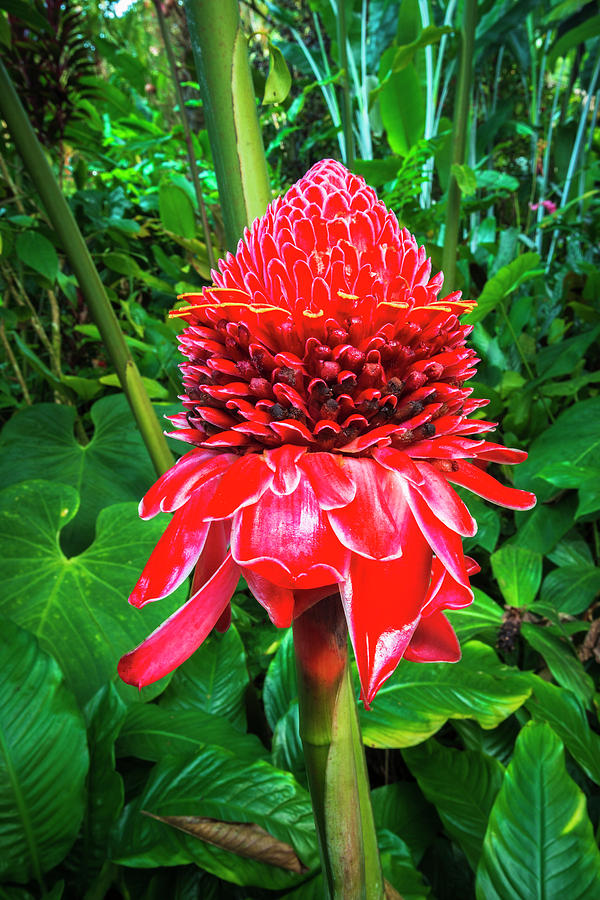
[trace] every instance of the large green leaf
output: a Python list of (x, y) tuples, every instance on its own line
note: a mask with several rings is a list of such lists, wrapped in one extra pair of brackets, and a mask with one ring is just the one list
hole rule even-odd
[(543, 627), (524, 622), (520, 630), (523, 636), (527, 641), (543, 658), (555, 679), (562, 685), (575, 693), (585, 705), (589, 705), (595, 692), (594, 682), (586, 672), (575, 653), (572, 645), (559, 626), (550, 625)]
[(110, 830), (122, 811), (124, 798), (123, 781), (115, 766), (115, 740), (124, 720), (127, 709), (113, 684), (109, 682), (95, 694), (83, 710), (88, 730), (88, 742), (90, 750), (90, 768), (87, 781), (87, 800), (83, 823), (79, 837), (69, 857), (70, 866), (75, 870), (82, 895), (90, 884), (93, 877), (98, 875), (107, 858), (107, 846)]
[(526, 607), (532, 603), (540, 586), (542, 575), (542, 558), (540, 554), (515, 544), (505, 544), (491, 556), (491, 563), (493, 572), (505, 600), (510, 605), (516, 607)]
[(245, 651), (237, 629), (232, 625), (224, 635), (213, 633), (187, 662), (177, 669), (169, 686), (160, 699), (161, 707), (168, 710), (183, 709), (198, 709), (208, 713), (224, 716), (240, 731), (246, 730), (245, 696), (249, 682)]
[(121, 730), (117, 744), (117, 755), (130, 756), (156, 762), (166, 755), (186, 755), (207, 745), (216, 746), (235, 751), (238, 758), (250, 761), (267, 758), (267, 751), (255, 735), (240, 733), (227, 718), (198, 709), (164, 708), (155, 704), (138, 704), (129, 708), (126, 720)]
[(77, 489), (81, 498), (80, 511), (67, 526), (62, 536), (63, 546), (69, 554), (77, 553), (92, 541), (97, 513), (107, 505), (128, 500), (139, 500), (155, 478), (155, 473), (124, 396), (117, 395), (99, 399), (92, 408), (91, 415), (95, 430), (90, 442), (85, 445), (79, 444), (74, 435), (75, 411), (73, 407), (55, 404), (41, 404), (18, 411), (5, 426), (0, 437), (0, 484), (5, 486), (35, 478), (57, 481)]
[[(549, 573), (543, 583), (540, 597), (541, 603), (551, 603), (559, 612), (570, 615), (577, 615), (585, 611), (592, 603), (600, 591), (600, 568), (589, 564), (579, 564), (562, 566)], [(531, 609), (535, 613), (535, 604)]]
[(439, 827), (439, 823), (434, 809), (424, 798), (415, 782), (399, 781), (373, 789), (371, 796), (375, 823), (378, 830), (385, 829), (399, 836), (410, 849), (413, 859), (416, 863), (420, 861), (425, 851), (433, 840)]
[(167, 230), (188, 239), (196, 237), (196, 227), (194, 209), (193, 205), (187, 193), (180, 185), (170, 181), (165, 181), (159, 186), (159, 212), (162, 225)]
[(504, 768), (497, 759), (479, 751), (468, 750), (462, 751), (443, 746), (433, 739), (420, 746), (403, 750), (403, 756), (426, 798), (435, 806), (450, 837), (460, 845), (474, 871), (478, 865), (490, 811), (503, 780)]
[(86, 774), (89, 762), (84, 722), (72, 694), (64, 684), (62, 673), (54, 659), (40, 648), (34, 636), (5, 618), (0, 629), (0, 670), (2, 674), (2, 690), (0, 694), (0, 866), (0, 879), (25, 883), (34, 877), (39, 882), (44, 872), (61, 862), (77, 835), (84, 811)]
[(448, 719), (474, 718), (483, 728), (493, 728), (523, 704), (530, 694), (531, 689), (528, 678), (509, 666), (502, 665), (493, 650), (484, 644), (474, 641), (464, 645), (462, 661), (455, 664), (441, 663), (425, 664), (402, 661), (392, 676), (379, 691), (370, 711), (359, 710), (364, 741), (368, 746), (392, 748), (414, 746), (437, 732)]
[(538, 501), (548, 500), (558, 490), (547, 482), (537, 476), (545, 467), (563, 462), (567, 451), (571, 464), (589, 467), (600, 466), (600, 397), (594, 397), (575, 404), (562, 413), (554, 424), (539, 436), (530, 447), (528, 459), (515, 468), (515, 483), (517, 487), (534, 491), (538, 497)]
[[(193, 862), (219, 877), (237, 884), (259, 884), (265, 888), (277, 889), (288, 887), (300, 880), (300, 876), (247, 855), (243, 856), (196, 838), (163, 822), (141, 814), (141, 809), (152, 816), (169, 817), (200, 817), (234, 825), (251, 823), (263, 829), (272, 840), (292, 847), (304, 865), (312, 869), (317, 859), (312, 811), (308, 795), (289, 774), (279, 771), (264, 761), (249, 763), (240, 761), (233, 751), (206, 746), (192, 756), (167, 757), (156, 765), (141, 797), (126, 809), (115, 835), (111, 858), (122, 864), (136, 866), (174, 865)], [(248, 848), (248, 854), (259, 853), (259, 846)]]
[[(116, 666), (120, 656), (135, 646), (166, 618), (184, 598), (185, 587), (180, 588), (172, 597), (139, 610), (128, 605), (127, 598), (168, 519), (163, 514), (150, 522), (140, 522), (135, 503), (116, 504), (100, 512), (95, 540), (81, 555), (68, 558), (61, 551), (59, 541), (61, 529), (75, 516), (78, 506), (77, 492), (71, 487), (54, 482), (30, 481), (8, 487), (0, 493), (0, 555), (3, 561), (3, 591), (0, 600), (0, 611), (37, 635), (41, 643), (58, 661), (69, 685), (82, 705), (109, 680), (116, 680), (121, 697), (135, 702), (139, 691), (117, 679)], [(160, 682), (157, 688), (144, 689), (144, 699), (153, 696), (160, 688)]]
[(532, 675), (533, 694), (526, 703), (527, 708), (535, 720), (548, 723), (564, 743), (570, 753), (590, 778), (600, 785), (600, 736), (592, 730), (588, 722), (585, 708), (578, 696), (571, 691), (552, 684), (537, 676)]
[(16, 253), (20, 260), (46, 278), (53, 284), (58, 276), (59, 266), (58, 256), (54, 246), (48, 239), (38, 232), (32, 230), (28, 230), (18, 234), (15, 244)]
[(270, 727), (274, 730), (280, 718), (286, 714), (291, 704), (297, 697), (297, 681), (292, 629), (288, 629), (281, 641), (276, 653), (269, 666), (265, 679), (263, 690), (263, 699), (266, 717)]
[(503, 783), (491, 813), (477, 876), (476, 893), (478, 900), (587, 900), (600, 896), (600, 854), (595, 842), (592, 826), (587, 814), (585, 796), (567, 774), (562, 744), (548, 724), (529, 723), (521, 731)]
[(448, 616), (461, 644), (476, 637), (490, 643), (495, 644), (502, 622), (503, 608), (480, 589), (473, 588), (474, 600), (470, 606), (462, 610), (449, 611)]

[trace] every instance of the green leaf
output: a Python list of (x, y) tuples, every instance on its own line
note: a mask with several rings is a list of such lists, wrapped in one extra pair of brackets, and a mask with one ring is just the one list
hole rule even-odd
[(165, 181), (159, 186), (159, 213), (162, 224), (166, 231), (172, 232), (186, 239), (192, 239), (196, 237), (196, 223), (193, 205), (186, 192), (179, 185), (169, 181)]
[(478, 900), (547, 900), (567, 897), (571, 900), (585, 900), (600, 895), (600, 854), (594, 840), (593, 829), (587, 814), (585, 796), (567, 774), (562, 744), (547, 724), (529, 723), (522, 730), (517, 741), (514, 754), (490, 816), (481, 862), (477, 873), (476, 894)]
[(535, 491), (539, 502), (549, 499), (557, 491), (554, 487), (540, 478), (538, 473), (548, 466), (563, 462), (565, 458), (565, 448), (568, 448), (569, 461), (576, 466), (600, 467), (600, 397), (595, 397), (574, 404), (560, 415), (556, 422), (540, 435), (530, 447), (528, 459), (515, 468), (515, 483), (517, 487)]
[(79, 377), (81, 376), (61, 375), (60, 381), (68, 388), (84, 401), (89, 403), (101, 390), (101, 386), (98, 379)]
[(413, 860), (418, 864), (427, 848), (432, 842), (439, 826), (434, 810), (426, 801), (415, 783), (399, 781), (373, 789), (371, 796), (375, 823), (378, 830), (385, 829), (401, 837), (410, 849)]
[(537, 476), (559, 488), (571, 488), (579, 490), (579, 505), (576, 514), (576, 518), (596, 512), (600, 507), (600, 466), (596, 465), (592, 466), (574, 465), (568, 460), (564, 460), (544, 466)]
[(409, 847), (400, 837), (386, 829), (377, 833), (381, 863), (385, 879), (400, 893), (402, 900), (428, 900), (431, 896), (430, 888), (425, 885), (422, 874), (415, 866)]
[(225, 880), (240, 884), (258, 884), (267, 889), (289, 888), (303, 877), (282, 869), (214, 846), (139, 813), (141, 809), (153, 816), (200, 817), (231, 823), (251, 823), (260, 827), (275, 839), (291, 846), (304, 864), (310, 868), (316, 864), (317, 858), (312, 809), (308, 795), (288, 773), (280, 772), (264, 761), (252, 763), (241, 762), (234, 752), (214, 747), (206, 747), (189, 757), (166, 757), (155, 766), (145, 789), (138, 801), (127, 808), (116, 832), (111, 857), (120, 864), (140, 866), (193, 863)]
[[(135, 503), (119, 504), (103, 509), (98, 517), (96, 539), (82, 554), (68, 558), (60, 551), (60, 531), (76, 514), (78, 499), (74, 488), (53, 482), (30, 481), (7, 488), (0, 493), (0, 552), (3, 562), (3, 590), (0, 602), (0, 611), (33, 632), (58, 661), (69, 685), (82, 705), (109, 680), (116, 680), (120, 696), (134, 702), (139, 696), (136, 689), (117, 680), (116, 667), (119, 657), (137, 645), (174, 610), (185, 595), (185, 585), (170, 598), (138, 610), (127, 604), (127, 598), (153, 548), (165, 527), (167, 516), (162, 514), (150, 522), (140, 522)], [(155, 695), (157, 688), (144, 689), (144, 698)]]
[(460, 845), (466, 856), (472, 869), (476, 871), (481, 853), (489, 814), (504, 777), (504, 767), (493, 757), (475, 750), (458, 750), (443, 746), (434, 740), (430, 740), (420, 746), (402, 751), (404, 758), (426, 799), (434, 805), (450, 837)]
[(542, 575), (542, 559), (541, 555), (526, 548), (512, 544), (506, 544), (497, 551), (490, 558), (493, 572), (505, 600), (510, 606), (521, 607), (526, 607), (532, 603), (540, 586)]
[(76, 837), (84, 811), (85, 778), (89, 762), (84, 722), (55, 660), (41, 649), (33, 636), (5, 618), (0, 629), (0, 669), (2, 673), (2, 690), (0, 694), (0, 860), (0, 879), (26, 882), (34, 878), (39, 882), (42, 874), (62, 861)]
[[(379, 94), (381, 116), (389, 144), (394, 153), (405, 156), (416, 142), (423, 137), (425, 122), (425, 105), (422, 85), (414, 64), (410, 63), (401, 71), (391, 74)], [(381, 82), (389, 70), (394, 52), (393, 46), (383, 54), (380, 66), (379, 75)]]
[(73, 487), (80, 493), (81, 507), (61, 536), (65, 552), (77, 553), (93, 540), (96, 517), (102, 508), (114, 503), (129, 500), (138, 501), (154, 480), (155, 473), (124, 395), (103, 397), (92, 406), (91, 417), (96, 429), (87, 445), (79, 444), (74, 435), (75, 408), (54, 404), (39, 404), (19, 411), (6, 424), (0, 437), (0, 484), (5, 486), (42, 476), (47, 480), (55, 480)]
[(278, 768), (292, 772), (300, 783), (306, 784), (306, 773), (304, 761), (304, 755), (299, 727), (299, 709), (298, 702), (294, 700), (289, 707), (286, 713), (278, 719), (273, 730), (272, 747), (272, 762)]
[(116, 750), (119, 756), (130, 756), (155, 762), (168, 755), (187, 755), (208, 745), (221, 747), (229, 750), (234, 749), (238, 758), (253, 762), (267, 757), (267, 752), (256, 735), (241, 734), (227, 718), (197, 709), (164, 708), (155, 704), (137, 704), (129, 708), (126, 720), (120, 732)]
[(288, 711), (291, 704), (297, 697), (297, 680), (292, 628), (286, 631), (270, 664), (266, 675), (263, 690), (263, 699), (267, 721), (273, 731), (277, 723)]
[[(576, 564), (558, 568), (549, 573), (543, 583), (540, 598), (541, 602), (551, 604), (561, 613), (571, 615), (578, 615), (588, 609), (600, 591), (600, 568), (592, 565)], [(535, 603), (530, 610), (535, 613)]]
[(477, 301), (477, 307), (464, 318), (465, 323), (474, 324), (480, 321), (520, 285), (526, 280), (535, 276), (538, 272), (540, 257), (537, 253), (529, 252), (521, 255), (507, 265), (500, 268), (493, 277), (489, 279)]
[(516, 670), (501, 663), (491, 648), (478, 642), (471, 642), (464, 645), (462, 661), (455, 664), (439, 663), (425, 664), (402, 661), (393, 675), (379, 691), (371, 711), (359, 710), (364, 741), (368, 746), (389, 748), (414, 746), (437, 732), (448, 719), (474, 718), (483, 728), (493, 728), (523, 704), (532, 691), (528, 679)]
[(548, 64), (554, 68), (559, 57), (567, 55), (569, 50), (587, 41), (596, 37), (600, 34), (600, 15), (595, 15), (588, 18), (565, 32), (561, 30), (557, 38), (550, 51), (548, 58)]
[(591, 779), (600, 785), (600, 736), (593, 731), (588, 723), (585, 707), (577, 695), (568, 690), (549, 683), (538, 676), (532, 675), (533, 694), (525, 704), (535, 721), (547, 722), (561, 739), (572, 756)]
[(277, 46), (268, 41), (269, 57), (269, 69), (265, 85), (263, 100), (263, 104), (269, 104), (282, 103), (287, 97), (291, 88), (292, 82), (292, 78), (286, 62), (281, 52)]
[(538, 382), (542, 382), (565, 375), (571, 376), (576, 367), (584, 357), (589, 346), (595, 342), (600, 331), (598, 327), (575, 337), (564, 339), (557, 343), (543, 348), (537, 352), (535, 359), (536, 368), (539, 375)]
[(16, 18), (38, 30), (43, 32), (49, 30), (49, 24), (47, 19), (39, 12), (37, 8), (22, 0), (0, 0), (0, 9), (4, 10)]
[(479, 589), (473, 587), (474, 601), (470, 606), (464, 609), (448, 611), (447, 615), (459, 639), (461, 645), (465, 642), (477, 637), (490, 643), (495, 644), (502, 621), (503, 612), (501, 606)]
[(237, 629), (232, 625), (225, 634), (221, 635), (213, 632), (189, 660), (177, 669), (167, 689), (160, 698), (161, 708), (169, 710), (198, 709), (208, 713), (226, 717), (239, 731), (246, 731), (245, 696), (249, 681), (244, 648)]
[(115, 768), (115, 741), (124, 720), (127, 709), (113, 684), (109, 683), (100, 689), (86, 705), (84, 711), (88, 732), (88, 740), (90, 751), (90, 767), (87, 783), (87, 800), (83, 823), (79, 838), (69, 856), (70, 867), (76, 868), (83, 894), (93, 875), (98, 875), (107, 858), (106, 851), (110, 830), (122, 811), (124, 796), (123, 780)]
[(59, 266), (58, 256), (52, 243), (39, 232), (28, 230), (17, 235), (15, 246), (18, 258), (28, 266), (46, 278), (53, 284), (58, 276)]
[(454, 162), (451, 167), (452, 173), (456, 179), (460, 191), (466, 196), (470, 196), (475, 194), (477, 189), (477, 181), (475, 173), (472, 168), (467, 165), (460, 165)]
[(521, 634), (527, 641), (543, 658), (554, 678), (562, 685), (575, 693), (587, 707), (590, 703), (595, 691), (593, 680), (585, 671), (581, 663), (575, 654), (572, 645), (564, 636), (559, 627), (551, 625), (543, 627), (523, 622), (521, 629)]
[[(145, 389), (148, 395), (151, 399), (166, 399), (169, 395), (169, 390), (154, 379), (142, 376), (142, 381)], [(101, 377), (99, 380), (100, 383), (109, 386), (120, 387), (120, 381), (115, 372)]]

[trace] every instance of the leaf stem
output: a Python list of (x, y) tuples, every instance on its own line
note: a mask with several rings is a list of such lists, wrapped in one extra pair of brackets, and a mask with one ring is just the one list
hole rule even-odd
[(383, 900), (384, 888), (370, 799), (369, 785), (348, 658), (347, 628), (340, 597), (336, 594), (319, 602), (296, 619), (293, 627), (299, 695), (300, 729), (324, 876), (331, 900), (340, 900), (351, 897), (355, 900)]

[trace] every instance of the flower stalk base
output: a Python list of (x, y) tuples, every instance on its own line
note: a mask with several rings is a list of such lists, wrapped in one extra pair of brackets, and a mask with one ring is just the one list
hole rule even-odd
[(331, 900), (341, 900), (350, 896), (359, 900), (383, 900), (384, 884), (379, 859), (364, 752), (361, 739), (356, 704), (348, 660), (348, 632), (340, 597), (336, 594), (317, 603), (295, 620), (293, 627), (298, 682), (301, 734), (317, 832), (324, 877)]

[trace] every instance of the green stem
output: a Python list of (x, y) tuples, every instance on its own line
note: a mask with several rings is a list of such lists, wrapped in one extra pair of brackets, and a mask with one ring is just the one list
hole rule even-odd
[(53, 171), (35, 134), (2, 61), (0, 59), (0, 112), (5, 120), (20, 155), (36, 188), (61, 245), (64, 249), (127, 398), (157, 473), (162, 473), (172, 465), (173, 459), (137, 368), (131, 357), (117, 319), (97, 270), (70, 208), (59, 187)]
[[(477, 0), (465, 0), (463, 26), (461, 34), (462, 44), (459, 78), (454, 110), (453, 151), (451, 164), (464, 165), (472, 77), (475, 31), (477, 15)], [(450, 173), (442, 265), (445, 278), (445, 288), (451, 290), (455, 289), (456, 271), (456, 257), (458, 241), (461, 201), (461, 192), (455, 176)]]
[(205, 206), (198, 174), (198, 169), (187, 111), (179, 78), (177, 64), (162, 9), (161, 0), (154, 0), (154, 4), (176, 94), (180, 117), (184, 133), (189, 165), (202, 223), (203, 233), (207, 251), (208, 264), (212, 270), (215, 266), (215, 260)]
[(340, 597), (336, 594), (321, 601), (295, 620), (293, 628), (299, 691), (300, 727), (324, 877), (331, 900), (383, 900), (384, 888), (371, 805), (368, 779), (348, 658), (347, 628)]
[(185, 0), (186, 15), (200, 83), (208, 133), (211, 145), (223, 216), (228, 247), (234, 252), (245, 227), (264, 212), (271, 198), (271, 194), (264, 150), (259, 124), (247, 52), (247, 44), (241, 28), (237, 0)]
[(339, 62), (342, 73), (341, 89), (342, 95), (341, 111), (344, 137), (345, 155), (344, 163), (348, 168), (352, 168), (354, 161), (354, 139), (352, 127), (352, 103), (350, 83), (348, 68), (346, 15), (345, 0), (337, 0), (337, 35)]

